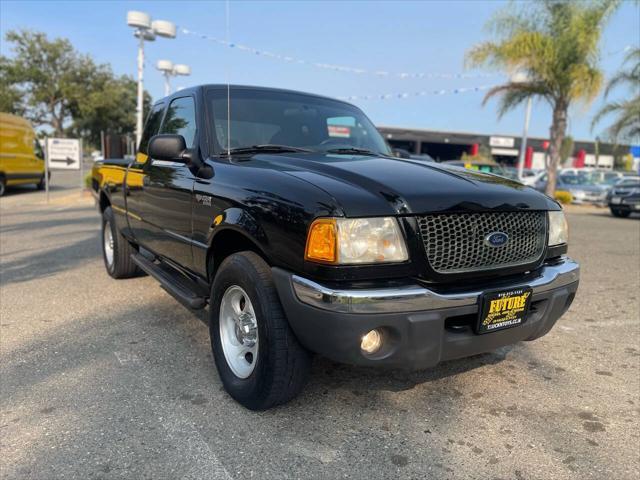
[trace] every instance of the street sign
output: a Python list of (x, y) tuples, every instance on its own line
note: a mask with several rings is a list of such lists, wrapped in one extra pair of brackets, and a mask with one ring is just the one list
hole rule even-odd
[(75, 139), (47, 138), (47, 151), (48, 167), (51, 169), (60, 169), (79, 170), (81, 162), (81, 151), (80, 140)]

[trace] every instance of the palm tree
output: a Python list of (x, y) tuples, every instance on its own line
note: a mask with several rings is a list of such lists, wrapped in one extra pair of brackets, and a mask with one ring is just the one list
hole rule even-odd
[(640, 137), (640, 48), (637, 47), (630, 50), (625, 57), (623, 64), (631, 63), (630, 68), (621, 70), (613, 77), (609, 81), (604, 95), (606, 99), (612, 91), (619, 87), (628, 87), (632, 93), (632, 97), (606, 104), (598, 111), (593, 120), (592, 124), (592, 128), (601, 120), (606, 116), (613, 114), (615, 118), (614, 122), (607, 128), (606, 133), (615, 143), (620, 138), (631, 141), (636, 138)]
[(550, 134), (547, 193), (552, 196), (555, 191), (557, 170), (560, 160), (562, 142), (565, 137), (570, 105), (579, 101), (590, 103), (599, 94), (603, 81), (603, 74), (598, 65), (600, 39), (603, 26), (619, 4), (621, 0), (592, 0), (580, 2), (573, 2), (558, 0), (539, 0), (535, 2), (514, 3), (497, 14), (490, 23), (497, 40), (479, 43), (466, 55), (470, 66), (488, 66), (503, 70), (510, 74), (524, 74), (526, 81), (514, 81), (492, 88), (485, 96), (483, 104), (496, 95), (500, 98), (498, 113), (499, 117), (530, 98), (541, 98), (550, 104), (553, 113)]

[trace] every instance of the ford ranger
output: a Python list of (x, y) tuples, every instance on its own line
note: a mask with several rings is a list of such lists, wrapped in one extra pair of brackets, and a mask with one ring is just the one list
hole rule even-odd
[(208, 307), (209, 329), (215, 363), (226, 392), (248, 409), (263, 410), (288, 401), (300, 392), (309, 373), (312, 353), (349, 364), (424, 369), (446, 360), (469, 356), (545, 335), (572, 303), (578, 286), (579, 266), (567, 256), (568, 227), (559, 203), (527, 186), (496, 175), (410, 159), (397, 159), (369, 119), (354, 105), (320, 96), (267, 88), (209, 85), (179, 91), (151, 107), (135, 161), (105, 160), (93, 168), (93, 187), (102, 216), (102, 243), (105, 268), (113, 278), (128, 278), (144, 272), (155, 278), (166, 291), (191, 310)]

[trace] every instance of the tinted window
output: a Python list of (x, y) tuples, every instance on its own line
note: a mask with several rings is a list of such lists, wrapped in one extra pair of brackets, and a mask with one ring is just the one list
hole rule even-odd
[(140, 153), (147, 154), (148, 145), (151, 137), (157, 133), (162, 119), (163, 108), (164, 104), (157, 104), (153, 106), (147, 119), (138, 150)]
[(232, 88), (230, 94), (230, 123), (228, 117), (227, 90), (211, 90), (208, 95), (214, 118), (214, 130), (218, 150), (266, 144), (273, 144), (297, 147), (323, 152), (328, 150), (340, 148), (359, 148), (390, 155), (389, 147), (367, 117), (356, 107), (339, 101), (290, 92), (250, 90)]
[(183, 136), (188, 148), (193, 147), (196, 132), (195, 109), (193, 98), (189, 96), (175, 99), (171, 102), (167, 110), (160, 133), (167, 134), (175, 134)]

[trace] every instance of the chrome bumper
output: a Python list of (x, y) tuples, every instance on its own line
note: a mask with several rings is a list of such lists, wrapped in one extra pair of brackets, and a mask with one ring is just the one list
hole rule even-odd
[[(452, 294), (440, 294), (416, 284), (399, 287), (374, 289), (333, 289), (293, 274), (291, 278), (296, 297), (302, 302), (321, 309), (346, 313), (389, 313), (421, 311), (475, 305), (484, 291), (474, 291)], [(532, 287), (534, 295), (568, 285), (579, 280), (579, 264), (568, 257), (560, 263), (542, 267), (540, 275), (532, 280), (511, 285), (507, 288)]]

